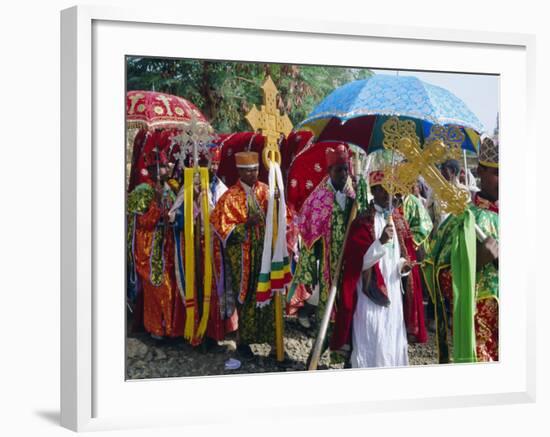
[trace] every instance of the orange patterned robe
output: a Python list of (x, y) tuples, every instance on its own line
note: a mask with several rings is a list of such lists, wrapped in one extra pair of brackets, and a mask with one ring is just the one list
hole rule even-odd
[[(226, 275), (229, 280), (226, 284), (225, 294), (236, 301), (239, 312), (239, 325), (238, 329), (240, 340), (243, 344), (260, 343), (272, 343), (274, 332), (274, 305), (270, 303), (261, 308), (256, 306), (256, 290), (260, 268), (264, 236), (265, 218), (268, 200), (268, 185), (258, 181), (247, 193), (239, 180), (238, 182), (227, 190), (217, 203), (211, 215), (210, 220), (216, 234), (223, 244), (225, 251), (224, 256), (226, 260)], [(248, 230), (244, 226), (251, 213), (257, 213), (264, 217), (264, 221)]]
[[(228, 189), (217, 203), (211, 215), (210, 220), (216, 234), (220, 239), (225, 247), (227, 245), (229, 238), (237, 226), (245, 224), (248, 218), (249, 200), (239, 180), (237, 183)], [(257, 182), (253, 188), (254, 197), (251, 202), (257, 202), (257, 211), (264, 214), (267, 210), (268, 194), (268, 186), (261, 182)], [(250, 279), (250, 269), (246, 267), (242, 269), (242, 274), (240, 282), (237, 287), (239, 302), (243, 303), (248, 291)], [(242, 252), (243, 254), (242, 265), (247, 267), (250, 263), (251, 241), (250, 235), (247, 235), (242, 245)], [(258, 238), (261, 232), (258, 225), (247, 232), (254, 232)]]

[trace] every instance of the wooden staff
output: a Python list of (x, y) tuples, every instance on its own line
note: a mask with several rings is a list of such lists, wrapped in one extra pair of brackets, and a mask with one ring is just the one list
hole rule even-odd
[[(318, 335), (314, 344), (309, 365), (308, 370), (316, 370), (317, 368), (321, 353), (322, 346), (324, 342), (337, 292), (337, 288), (343, 263), (344, 250), (342, 249), (339, 256), (334, 277), (332, 280), (326, 307), (323, 316)], [(353, 220), (354, 220), (358, 209), (357, 201), (354, 202), (348, 221), (344, 238), (344, 246), (345, 246)]]
[[(262, 155), (264, 164), (268, 170), (272, 161), (281, 164), (281, 156), (278, 142), (281, 138), (281, 134), (285, 137), (292, 131), (292, 124), (287, 114), (282, 115), (276, 105), (278, 91), (271, 77), (268, 75), (262, 87), (263, 97), (263, 104), (260, 111), (254, 106), (245, 117), (248, 122), (255, 132), (261, 132), (265, 137), (264, 149)], [(276, 321), (275, 319), (277, 360), (284, 361), (282, 297), (280, 292), (275, 292), (275, 305)], [(277, 216), (277, 202), (275, 202), (275, 219)], [(277, 230), (275, 224), (274, 231), (274, 242), (276, 236)], [(277, 224), (277, 218), (273, 221)]]
[[(279, 290), (274, 293), (275, 309), (275, 338), (276, 358), (278, 362), (284, 362), (284, 343), (283, 320), (283, 315), (282, 294)], [(274, 151), (270, 148), (266, 147), (263, 152), (264, 163), (269, 169), (274, 162), (280, 165), (281, 160), (279, 150)], [(274, 251), (278, 233), (278, 199), (274, 199), (273, 218), (273, 230), (272, 247)], [(278, 190), (276, 182), (275, 184), (275, 190)]]

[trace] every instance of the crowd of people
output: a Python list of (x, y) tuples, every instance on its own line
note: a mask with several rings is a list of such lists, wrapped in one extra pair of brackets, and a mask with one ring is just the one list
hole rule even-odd
[[(467, 191), (470, 201), (465, 213), (449, 216), (422, 177), (410, 192), (391, 195), (384, 187), (384, 169), (371, 167), (362, 181), (351, 176), (349, 150), (344, 144), (326, 150), (327, 175), (296, 211), (287, 212), (287, 230), (292, 264), (292, 281), (284, 289), (285, 317), (295, 317), (307, 332), (317, 332), (327, 310), (331, 320), (323, 347), (331, 350), (331, 359), (343, 360), (345, 367), (408, 366), (408, 344), (428, 342), (430, 330), (436, 337), (439, 363), (498, 361), (498, 144), (487, 136), (480, 145), (476, 175), (452, 159), (440, 166), (442, 176), (460, 190)], [(199, 165), (208, 169), (208, 175), (194, 176), (192, 191), (187, 179), (175, 177), (174, 166), (159, 152), (145, 158), (144, 181), (128, 193), (128, 297), (133, 319), (157, 340), (183, 336), (192, 346), (211, 345), (228, 338), (235, 338), (239, 357), (253, 358), (252, 343), (269, 343), (274, 351), (276, 317), (274, 299), (258, 299), (270, 187), (257, 179), (260, 163), (257, 152), (242, 152), (234, 154), (239, 180), (228, 188), (217, 175), (221, 149), (212, 146)], [(337, 286), (335, 306), (327, 305), (331, 285)], [(276, 192), (277, 199), (286, 193)]]

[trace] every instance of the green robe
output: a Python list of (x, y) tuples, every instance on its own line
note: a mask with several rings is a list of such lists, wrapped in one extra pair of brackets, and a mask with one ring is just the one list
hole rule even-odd
[[(476, 274), (476, 300), (479, 300), (487, 298), (494, 298), (498, 299), (499, 295), (499, 291), (498, 270), (492, 262), (482, 267), (482, 269)], [(486, 235), (498, 241), (499, 237), (498, 232), (499, 227), (498, 214), (492, 212), (488, 210), (472, 205), (470, 209), (473, 213), (477, 224)]]
[(409, 225), (413, 238), (416, 248), (423, 245), (426, 250), (426, 245), (429, 236), (433, 228), (433, 224), (428, 212), (420, 200), (414, 195), (411, 194), (406, 196), (403, 202), (403, 214)]
[(440, 362), (450, 362), (451, 329), (449, 329), (445, 307), (444, 287), (449, 287), (449, 284), (441, 283), (442, 278), (441, 273), (452, 271), (451, 279), (453, 302), (453, 324), (452, 337), (454, 362), (476, 362), (476, 340), (474, 322), (476, 303), (481, 299), (489, 297), (498, 298), (498, 270), (491, 262), (476, 273), (476, 242), (475, 225), (479, 226), (486, 235), (498, 240), (498, 215), (492, 212), (474, 205), (469, 205), (468, 209), (460, 216), (449, 216), (440, 226), (435, 234), (423, 268), (427, 286), (434, 300), (436, 320), (436, 335)]
[[(326, 243), (324, 237), (315, 242), (310, 249), (303, 247), (300, 253), (300, 257), (296, 269), (291, 286), (291, 289), (299, 284), (303, 284), (309, 286), (312, 290), (318, 283), (319, 287), (319, 302), (316, 312), (316, 321), (320, 323), (326, 308), (330, 285), (321, 279), (324, 277), (324, 264), (322, 261), (326, 255)], [(335, 199), (332, 210), (331, 227), (331, 235), (329, 251), (330, 267), (330, 277), (334, 278), (339, 257), (343, 250), (346, 227), (349, 219), (353, 203), (353, 199), (346, 197), (346, 204), (343, 210)], [(327, 186), (333, 191), (335, 191), (329, 183)], [(330, 338), (330, 328), (326, 338)], [(341, 283), (341, 276), (339, 282)]]

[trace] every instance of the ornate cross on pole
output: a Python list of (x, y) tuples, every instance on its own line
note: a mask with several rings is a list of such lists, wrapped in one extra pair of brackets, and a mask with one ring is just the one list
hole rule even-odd
[[(207, 194), (209, 187), (208, 168), (199, 166), (199, 152), (207, 153), (207, 146), (212, 138), (212, 129), (209, 124), (198, 119), (195, 113), (192, 113), (191, 118), (180, 134), (172, 138), (172, 146), (179, 145), (179, 152), (174, 155), (178, 160), (183, 173), (183, 192), (184, 198), (183, 207), (184, 213), (185, 271), (185, 302), (194, 302), (194, 305), (186, 305), (186, 320), (184, 332), (184, 337), (193, 344), (200, 342), (205, 334), (209, 317), (213, 275), (212, 270), (212, 260), (211, 239), (209, 220), (210, 213)], [(194, 208), (195, 201), (199, 198), (196, 193), (196, 187), (200, 187), (202, 198), (200, 198), (201, 214), (199, 219), (195, 221)], [(195, 265), (201, 265), (203, 278), (202, 284), (196, 282), (195, 271)], [(195, 317), (194, 308), (201, 304), (200, 299), (202, 299), (202, 313), (198, 321)], [(193, 166), (189, 168), (184, 167), (184, 161), (190, 156), (193, 160)], [(196, 249), (202, 246), (204, 248), (201, 259), (196, 257)], [(201, 232), (205, 242), (201, 244)], [(168, 100), (163, 100), (168, 109)], [(202, 297), (199, 291), (202, 286)]]
[(279, 139), (281, 134), (288, 135), (291, 131), (293, 126), (287, 114), (281, 115), (276, 105), (276, 98), (278, 91), (270, 76), (268, 76), (262, 87), (264, 103), (259, 111), (255, 105), (253, 107), (245, 117), (248, 122), (254, 131), (260, 130), (266, 139), (262, 156), (264, 165), (269, 169), (270, 161), (281, 163), (281, 157), (279, 149)]
[(455, 147), (447, 148), (445, 138), (449, 138), (449, 142), (457, 145), (460, 140), (457, 136), (455, 127), (448, 128), (440, 126), (435, 127), (424, 145), (424, 149), (420, 149), (420, 143), (415, 131), (414, 122), (407, 120), (401, 120), (392, 116), (382, 127), (384, 134), (384, 147), (399, 153), (407, 160), (394, 168), (384, 170), (385, 180), (382, 185), (391, 194), (409, 192), (419, 175), (423, 176), (441, 202), (442, 210), (452, 214), (460, 214), (466, 209), (469, 198), (468, 192), (461, 190), (443, 178), (436, 166), (448, 159), (456, 153)]
[[(259, 111), (254, 104), (254, 106), (245, 117), (248, 122), (254, 131), (260, 130), (265, 138), (264, 148), (262, 154), (262, 159), (265, 167), (269, 169), (273, 163), (281, 165), (281, 156), (279, 148), (279, 140), (282, 133), (286, 137), (291, 131), (293, 126), (287, 114), (281, 115), (276, 105), (276, 98), (278, 91), (270, 76), (268, 76), (262, 87), (264, 103)], [(275, 303), (275, 327), (276, 355), (279, 362), (284, 361), (283, 322), (282, 297), (280, 292), (276, 292), (274, 297)], [(277, 222), (278, 212), (277, 203), (274, 204), (274, 214), (273, 243), (277, 238)], [(282, 232), (286, 232), (283, 228)]]
[(186, 128), (178, 135), (173, 138), (173, 142), (179, 145), (181, 151), (176, 156), (180, 161), (180, 165), (183, 165), (184, 159), (189, 156), (193, 157), (194, 167), (196, 170), (199, 166), (199, 152), (207, 153), (207, 144), (212, 141), (213, 136), (209, 125), (201, 121), (193, 114)]

